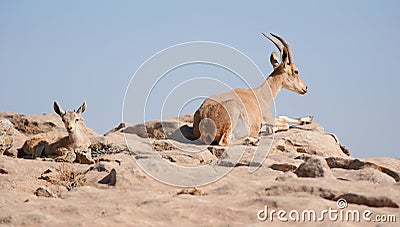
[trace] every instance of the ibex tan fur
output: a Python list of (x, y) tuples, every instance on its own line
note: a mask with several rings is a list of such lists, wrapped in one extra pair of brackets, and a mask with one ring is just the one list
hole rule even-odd
[(68, 136), (63, 138), (55, 143), (50, 145), (46, 150), (52, 151), (67, 161), (71, 162), (76, 160), (81, 163), (86, 163), (88, 164), (92, 162), (90, 151), (89, 147), (91, 143), (87, 135), (82, 131), (83, 123), (84, 119), (82, 118), (82, 114), (86, 108), (86, 101), (79, 107), (77, 111), (66, 111), (62, 109), (55, 100), (54, 105), (54, 110), (61, 118), (68, 132)]
[[(280, 64), (276, 52), (271, 52), (270, 61), (274, 69), (273, 71), (260, 87), (252, 89), (236, 89), (229, 92), (212, 96), (205, 100), (199, 109), (195, 112), (194, 119), (194, 134), (196, 138), (200, 138), (206, 144), (216, 143), (222, 146), (226, 146), (234, 139), (249, 137), (257, 139), (262, 125), (270, 117), (269, 110), (271, 103), (281, 89), (285, 88), (300, 94), (305, 94), (307, 91), (307, 86), (302, 80), (299, 75), (299, 71), (293, 60), (292, 52), (287, 42), (282, 38), (271, 33), (272, 37), (264, 34), (263, 35), (273, 42), (280, 52)], [(278, 43), (273, 37), (277, 39), (283, 44), (283, 46)], [(278, 122), (282, 125), (282, 117)], [(302, 120), (297, 120), (300, 124)]]
[(20, 150), (22, 152), (18, 155), (22, 157), (33, 158), (44, 156), (48, 158), (53, 158), (57, 161), (68, 162), (78, 162), (84, 164), (89, 164), (93, 163), (91, 156), (91, 151), (89, 147), (92, 144), (86, 132), (86, 127), (82, 115), (86, 108), (86, 102), (84, 101), (77, 111), (64, 111), (57, 102), (54, 102), (54, 110), (61, 118), (68, 133), (68, 136), (62, 137), (60, 138), (58, 133), (51, 133), (40, 134), (32, 138), (28, 139)]

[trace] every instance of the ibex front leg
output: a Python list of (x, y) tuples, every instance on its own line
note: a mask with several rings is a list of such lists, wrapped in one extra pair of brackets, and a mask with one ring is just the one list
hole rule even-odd
[(301, 125), (308, 124), (312, 123), (313, 117), (311, 116), (300, 118), (290, 118), (286, 116), (279, 116), (274, 118), (275, 124), (276, 125), (264, 124), (263, 123), (260, 133), (269, 135), (275, 132), (284, 131), (288, 130), (290, 128), (289, 124), (294, 124)]
[(277, 116), (279, 117), (275, 117), (275, 123), (274, 132), (283, 131), (285, 131), (289, 129), (289, 124), (294, 124), (301, 125), (308, 124), (312, 123), (313, 117), (311, 116), (300, 118), (290, 118), (286, 116)]

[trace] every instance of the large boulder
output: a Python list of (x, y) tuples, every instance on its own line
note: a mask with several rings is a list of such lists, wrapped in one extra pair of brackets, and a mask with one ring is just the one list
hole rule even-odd
[(5, 118), (12, 122), (15, 129), (22, 133), (26, 135), (31, 135), (53, 131), (64, 131), (64, 126), (60, 118), (55, 114), (43, 114), (41, 115), (37, 114), (27, 115), (10, 112), (4, 112), (0, 113), (0, 117)]
[(18, 152), (18, 148), (20, 148), (23, 144), (27, 138), (27, 136), (26, 136), (15, 129), (12, 123), (12, 122), (7, 119), (3, 118), (0, 117), (0, 154), (3, 154), (9, 156), (16, 157)]
[(303, 153), (311, 155), (315, 155), (323, 157), (348, 157), (349, 154), (347, 154), (348, 150), (343, 147), (340, 143), (335, 135), (330, 133), (326, 133), (321, 125), (314, 123), (311, 124), (292, 127), (286, 131), (275, 133), (274, 140), (273, 149), (278, 150), (283, 152), (296, 153)]
[[(65, 128), (64, 124), (61, 119), (57, 114), (32, 114), (28, 115), (20, 114), (12, 112), (0, 112), (0, 118), (4, 118), (9, 120), (13, 124), (14, 128), (20, 132), (28, 137), (35, 135), (46, 133), (62, 133), (66, 134), (67, 132)], [(100, 136), (95, 131), (87, 127), (84, 122), (82, 122), (83, 126), (83, 131), (90, 136)]]
[(183, 136), (187, 138), (193, 137), (191, 129), (193, 122), (193, 115), (182, 115), (184, 116), (175, 117), (170, 119), (162, 120), (156, 120), (138, 124), (122, 123), (116, 127), (105, 134), (106, 136), (112, 133), (118, 132), (123, 133), (131, 134), (135, 134), (142, 138), (163, 139), (167, 139), (174, 138), (178, 132), (182, 132)]
[(9, 120), (5, 119), (0, 119), (0, 154), (3, 154), (4, 152), (9, 150), (12, 146), (13, 141), (12, 134), (12, 129), (13, 125), (12, 124)]
[(105, 135), (109, 135), (111, 133), (120, 132), (122, 133), (135, 134), (143, 138), (163, 139), (167, 139), (168, 138), (180, 127), (180, 123), (178, 121), (172, 120), (169, 120), (165, 121), (152, 121), (140, 124), (133, 125), (125, 123), (122, 123), (114, 129), (113, 129)]
[[(272, 147), (271, 152), (302, 153), (324, 157), (348, 157), (349, 153), (347, 149), (342, 146), (335, 135), (330, 133), (326, 133), (321, 125), (314, 123), (305, 125), (293, 126), (289, 130), (275, 133), (274, 135), (261, 135), (261, 140), (273, 137), (274, 141)], [(107, 135), (118, 132), (120, 133), (133, 134), (143, 138), (159, 139), (170, 139), (185, 143), (192, 143), (191, 140), (194, 140), (192, 128), (193, 124), (193, 115), (186, 115), (182, 116), (160, 121), (152, 121), (134, 125), (126, 123), (122, 123), (118, 126), (105, 135)]]

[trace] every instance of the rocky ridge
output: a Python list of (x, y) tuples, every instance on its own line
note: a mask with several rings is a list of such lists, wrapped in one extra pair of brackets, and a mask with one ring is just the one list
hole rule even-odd
[[(109, 225), (116, 224), (176, 224), (223, 225), (232, 223), (244, 225), (253, 224), (289, 225), (294, 223), (274, 221), (262, 222), (257, 219), (257, 212), (266, 206), (275, 210), (300, 210), (312, 209), (318, 212), (329, 207), (339, 209), (336, 203), (339, 199), (345, 199), (348, 205), (345, 209), (370, 210), (376, 215), (395, 215), (400, 219), (400, 160), (392, 158), (378, 158), (358, 159), (351, 156), (334, 135), (325, 132), (322, 126), (315, 123), (308, 125), (293, 127), (287, 131), (277, 133), (273, 136), (263, 134), (260, 146), (233, 145), (228, 148), (198, 144), (185, 138), (191, 138), (190, 131), (192, 116), (188, 115), (163, 121), (155, 121), (137, 125), (123, 123), (104, 135), (100, 135), (87, 128), (92, 144), (92, 155), (96, 163), (89, 165), (74, 163), (59, 163), (46, 157), (17, 157), (27, 139), (42, 136), (54, 139), (67, 135), (61, 121), (55, 114), (35, 115), (23, 115), (15, 113), (0, 113), (0, 154), (0, 205), (0, 223), (10, 225), (43, 225), (80, 224), (84, 223)], [(200, 187), (178, 188), (160, 182), (145, 173), (138, 164), (153, 168), (162, 166), (161, 161), (181, 166), (192, 167), (211, 165), (232, 170), (218, 181)], [(254, 156), (257, 149), (264, 151), (269, 150), (268, 158), (261, 162), (254, 162)], [(323, 220), (333, 226), (354, 225), (354, 222), (335, 222)], [(249, 167), (261, 165), (255, 172), (249, 173)], [(376, 225), (380, 223), (363, 221), (365, 225)], [(237, 159), (237, 150), (243, 150), (243, 155)], [(311, 226), (321, 224), (317, 222), (310, 222)], [(199, 152), (186, 152), (195, 149)], [(155, 159), (158, 154), (162, 159)]]

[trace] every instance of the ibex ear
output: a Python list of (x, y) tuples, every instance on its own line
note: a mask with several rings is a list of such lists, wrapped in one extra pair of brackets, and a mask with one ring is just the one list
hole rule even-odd
[(84, 100), (81, 106), (80, 106), (76, 112), (76, 113), (80, 114), (84, 112), (86, 108), (86, 101)]
[(270, 62), (274, 69), (278, 67), (279, 65), (279, 63), (278, 58), (276, 52), (273, 51), (270, 56)]
[(53, 105), (54, 110), (58, 115), (62, 117), (64, 115), (65, 115), (66, 112), (62, 109), (56, 101), (55, 101)]

